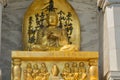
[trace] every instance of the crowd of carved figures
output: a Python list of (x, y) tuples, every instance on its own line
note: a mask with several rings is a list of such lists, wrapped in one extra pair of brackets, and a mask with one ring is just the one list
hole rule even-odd
[(80, 62), (78, 67), (77, 63), (73, 63), (71, 67), (70, 64), (66, 63), (64, 67), (63, 71), (61, 75), (62, 76), (64, 80), (86, 80), (87, 77), (85, 65), (83, 62)]
[(42, 62), (41, 67), (39, 70), (38, 64), (33, 65), (33, 69), (32, 66), (32, 64), (30, 63), (28, 63), (26, 67), (26, 70), (24, 72), (24, 80), (49, 80), (49, 78), (50, 72), (49, 74), (46, 66), (44, 63), (43, 64)]
[(78, 63), (76, 62), (75, 64), (75, 62), (71, 64), (67, 63), (65, 63), (63, 67), (63, 69), (60, 73), (58, 66), (56, 64), (52, 66), (51, 72), (49, 72), (45, 63), (42, 63), (40, 69), (38, 65), (38, 64), (31, 65), (33, 64), (29, 63), (28, 63), (25, 70), (24, 71), (24, 80), (50, 80), (50, 75), (53, 76), (57, 77), (61, 76), (62, 78), (62, 80), (87, 80), (88, 75), (87, 72), (86, 64), (83, 62)]

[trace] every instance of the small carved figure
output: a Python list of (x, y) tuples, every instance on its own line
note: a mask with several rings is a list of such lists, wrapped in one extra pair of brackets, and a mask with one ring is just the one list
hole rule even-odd
[(59, 72), (59, 69), (57, 65), (55, 65), (57, 64), (53, 65), (52, 70), (52, 75), (54, 76), (58, 76)]
[(43, 63), (41, 64), (40, 73), (47, 73), (48, 71), (46, 66), (45, 63)]
[(90, 80), (98, 80), (98, 73), (97, 60), (90, 60), (89, 63), (90, 67), (89, 70), (90, 76)]
[(42, 63), (41, 66), (39, 76), (39, 80), (49, 80), (49, 75), (51, 74), (49, 74), (46, 66), (45, 63)]
[(34, 80), (32, 74), (33, 71), (31, 63), (28, 63), (26, 67), (26, 69), (24, 73), (24, 79), (27, 80)]
[(32, 75), (34, 78), (34, 80), (37, 80), (37, 78), (39, 74), (39, 69), (37, 64), (36, 64), (34, 65), (33, 66), (33, 71)]
[(87, 75), (86, 72), (85, 64), (82, 62), (80, 62), (79, 65), (79, 73), (80, 77), (79, 75), (80, 80), (86, 80)]
[(79, 78), (79, 68), (77, 67), (77, 63), (74, 62), (72, 65), (72, 69), (73, 77), (74, 80), (78, 80)]
[(71, 80), (72, 74), (71, 73), (71, 69), (69, 63), (65, 63), (65, 65), (61, 75), (63, 78), (63, 79), (67, 80)]

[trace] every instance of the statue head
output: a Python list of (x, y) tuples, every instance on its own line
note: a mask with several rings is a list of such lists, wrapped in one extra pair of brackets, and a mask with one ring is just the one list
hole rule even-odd
[(80, 67), (84, 67), (84, 63), (82, 62), (80, 62), (79, 65)]
[(73, 63), (72, 66), (73, 67), (77, 67), (77, 63)]
[(32, 67), (34, 67), (34, 69), (38, 69), (38, 65), (36, 64)]
[(58, 22), (58, 18), (57, 14), (53, 11), (51, 13), (50, 11), (47, 17), (47, 20), (48, 26), (57, 26)]
[(27, 66), (27, 68), (32, 68), (32, 67), (31, 63), (28, 63)]
[(46, 68), (46, 67), (45, 63), (42, 63), (41, 66), (42, 67)]
[(66, 62), (65, 67), (69, 67), (70, 66), (68, 62), (67, 64)]

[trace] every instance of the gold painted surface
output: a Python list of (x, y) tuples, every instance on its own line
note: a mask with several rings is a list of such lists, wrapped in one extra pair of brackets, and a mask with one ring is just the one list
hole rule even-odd
[(30, 6), (25, 14), (23, 24), (23, 42), (24, 50), (26, 51), (12, 51), (12, 75), (11, 80), (98, 80), (98, 61), (99, 55), (98, 57), (98, 52), (86, 52), (82, 51), (82, 52), (79, 51), (80, 47), (80, 25), (79, 20), (74, 10), (67, 1), (68, 0), (34, 0), (32, 4)]
[[(23, 24), (23, 44), (24, 50), (36, 51), (40, 51), (57, 50), (63, 50), (61, 51), (71, 48), (69, 44), (71, 44), (71, 43), (76, 46), (74, 48), (78, 50), (80, 49), (80, 25), (78, 17), (74, 10), (71, 6), (67, 1), (68, 0), (53, 0), (54, 2), (54, 6), (55, 10), (51, 11), (53, 10), (47, 11), (49, 10), (43, 10), (50, 6), (49, 0), (34, 0), (32, 4), (29, 7), (25, 14)], [(66, 37), (66, 32), (64, 28), (62, 29), (58, 29), (56, 28), (60, 25), (60, 21), (62, 23), (63, 27), (71, 27), (72, 33), (72, 35), (70, 31), (67, 32), (69, 33), (71, 38), (69, 42), (67, 38)], [(34, 34), (34, 30), (39, 26), (39, 24), (43, 24), (44, 26), (48, 26), (48, 28), (43, 30), (44, 29), (38, 29)], [(28, 35), (29, 32), (30, 34), (29, 30), (32, 30), (33, 34), (32, 35)], [(41, 40), (41, 34), (44, 33), (45, 35)], [(40, 23), (39, 20), (45, 22), (42, 22)], [(31, 37), (31, 39), (29, 42), (29, 38)], [(31, 42), (32, 39), (35, 42)], [(53, 47), (47, 47), (49, 46), (55, 46)], [(43, 17), (42, 11), (44, 14), (44, 16)], [(46, 16), (46, 15), (48, 16), (44, 18), (45, 15)], [(59, 48), (64, 47), (61, 49)], [(61, 18), (59, 17), (62, 16)], [(64, 15), (64, 20), (63, 18)], [(51, 4), (53, 4), (52, 2)], [(66, 24), (67, 22), (67, 26)], [(72, 28), (73, 26), (73, 30)], [(52, 30), (52, 34), (51, 32)], [(46, 38), (47, 36), (47, 40)], [(35, 37), (35, 41), (34, 39)], [(49, 33), (51, 34), (48, 34)], [(29, 43), (30, 42), (32, 43)], [(68, 46), (65, 46), (66, 45)], [(72, 47), (73, 49), (73, 46)]]
[(61, 51), (62, 52), (58, 51), (38, 52), (39, 51), (34, 52), (30, 51), (13, 51), (12, 54), (13, 63), (14, 63), (12, 67), (13, 72), (18, 72), (21, 74), (15, 73), (11, 73), (15, 76), (12, 77), (20, 78), (17, 80), (61, 80), (59, 79), (66, 80), (98, 80), (98, 52), (81, 52)]
[(24, 60), (42, 60), (46, 61), (44, 60), (49, 61), (55, 60), (58, 61), (67, 61), (71, 60), (69, 61), (74, 60), (72, 61), (82, 60), (97, 59), (98, 59), (99, 55), (98, 57), (98, 52), (82, 52), (76, 51), (78, 52), (72, 51), (45, 51), (47, 52), (43, 51), (40, 52), (36, 51), (13, 51), (12, 54), (12, 58), (14, 59), (18, 58)]

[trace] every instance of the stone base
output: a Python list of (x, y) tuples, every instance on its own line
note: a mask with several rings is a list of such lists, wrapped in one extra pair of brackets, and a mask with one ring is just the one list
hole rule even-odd
[[(30, 73), (29, 72), (27, 72), (27, 66), (30, 65), (28, 66), (33, 66), (38, 65), (36, 66), (41, 67), (41, 65), (47, 66), (45, 67), (44, 68), (49, 71), (47, 72), (51, 75), (48, 76), (47, 74), (46, 78), (49, 77), (49, 80), (65, 80), (60, 78), (63, 78), (60, 75), (62, 72), (64, 68), (65, 64), (69, 64), (71, 69), (73, 64), (73, 63), (77, 65), (79, 65), (81, 62), (85, 64), (84, 68), (86, 69), (87, 67), (92, 67), (95, 65), (91, 65), (89, 66), (89, 64), (96, 64), (96, 67), (98, 67), (98, 56), (99, 58), (98, 52), (88, 52), (72, 51), (50, 51), (46, 52), (42, 51), (44, 52), (26, 51), (13, 51), (12, 54), (12, 77), (11, 75), (12, 80), (16, 80), (17, 79), (21, 80), (25, 80), (24, 77), (24, 76), (27, 77), (24, 73), (25, 72)], [(58, 76), (51, 76), (54, 75), (50, 72), (52, 71), (54, 70), (57, 74), (59, 69), (59, 73)], [(88, 76), (90, 71), (91, 73), (91, 70), (88, 70)], [(30, 68), (33, 70), (34, 70), (34, 68)], [(96, 68), (94, 68), (96, 71), (97, 72)], [(57, 65), (56, 66), (56, 67), (53, 66)], [(31, 73), (32, 75), (33, 73), (33, 72)], [(44, 75), (46, 75), (45, 73)], [(96, 77), (98, 77), (97, 75)], [(20, 73), (22, 74), (19, 74)]]
[(120, 80), (120, 71), (110, 71), (107, 75), (105, 80)]

